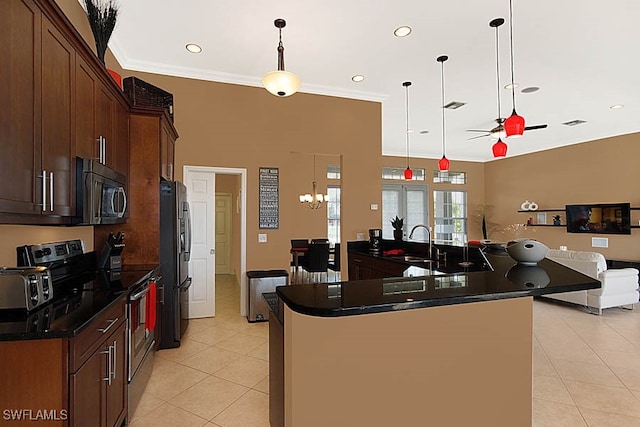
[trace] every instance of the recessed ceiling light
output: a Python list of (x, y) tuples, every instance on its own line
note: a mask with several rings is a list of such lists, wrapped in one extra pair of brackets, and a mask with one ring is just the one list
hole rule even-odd
[(531, 87), (527, 87), (522, 89), (521, 92), (524, 93), (532, 93), (537, 91), (541, 89), (538, 87), (533, 86)]
[(356, 75), (355, 75), (351, 78), (353, 82), (361, 82), (366, 78), (362, 75), (358, 75), (360, 74)]
[(625, 108), (623, 107), (625, 106), (621, 104), (618, 104), (610, 106), (610, 109), (614, 110), (619, 109)]
[(197, 44), (193, 43), (187, 43), (185, 47), (189, 52), (194, 53), (200, 53), (202, 52), (202, 48)]
[(412, 31), (411, 27), (407, 26), (400, 26), (394, 30), (394, 35), (397, 37), (405, 37), (409, 35)]
[(517, 83), (513, 83), (513, 85), (510, 83), (504, 86), (504, 89), (511, 90), (513, 88), (518, 88), (519, 84), (516, 82)]

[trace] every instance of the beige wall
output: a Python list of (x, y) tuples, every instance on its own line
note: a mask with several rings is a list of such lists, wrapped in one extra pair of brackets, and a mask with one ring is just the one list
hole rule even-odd
[[(486, 163), (485, 168), (485, 184), (486, 202), (495, 206), (495, 220), (503, 228), (511, 224), (524, 224), (527, 218), (534, 215), (516, 212), (524, 200), (535, 201), (541, 209), (564, 209), (566, 204), (621, 202), (630, 202), (632, 207), (640, 207), (640, 195), (637, 190), (637, 185), (640, 180), (640, 169), (637, 162), (640, 157), (640, 133), (594, 141), (512, 158)], [(640, 229), (632, 229), (631, 235), (573, 234), (566, 232), (566, 227), (530, 227), (521, 237), (530, 237), (543, 242), (553, 248), (563, 245), (575, 250), (596, 250), (608, 258), (640, 260)], [(591, 248), (591, 237), (609, 237), (609, 248)], [(501, 233), (497, 240), (507, 240), (516, 236), (512, 233)], [(638, 224), (640, 211), (632, 211), (632, 224)], [(564, 212), (548, 212), (548, 220), (550, 224), (552, 215), (560, 214), (564, 221)]]
[[(124, 71), (107, 51), (107, 66), (121, 72), (124, 76), (135, 75), (174, 94), (176, 127), (180, 136), (176, 145), (176, 178), (182, 180), (182, 166), (189, 165), (246, 168), (248, 172), (247, 211), (247, 269), (287, 268), (290, 259), (288, 251), (290, 238), (326, 236), (326, 208), (314, 211), (300, 205), (297, 194), (310, 192), (313, 175), (312, 154), (318, 153), (316, 177), (321, 191), (327, 184), (324, 174), (326, 164), (340, 162), (342, 167), (342, 241), (355, 240), (357, 234), (382, 225), (381, 211), (369, 210), (370, 203), (381, 203), (381, 166), (406, 166), (404, 157), (381, 157), (381, 105), (377, 103), (299, 93), (289, 98), (276, 98), (261, 88), (209, 82), (158, 75)], [(529, 215), (516, 213), (524, 199), (537, 201), (541, 208), (564, 208), (564, 204), (594, 202), (627, 202), (640, 207), (640, 200), (634, 191), (640, 172), (636, 165), (640, 152), (637, 134), (598, 141), (486, 163), (452, 161), (451, 170), (468, 172), (468, 184), (464, 186), (430, 184), (430, 188), (466, 189), (468, 193), (469, 217), (483, 200), (495, 207), (493, 220), (503, 229), (510, 224), (524, 223)], [(2, 226), (0, 233), (8, 239), (0, 256), (0, 265), (12, 265), (15, 261), (14, 247), (18, 245), (83, 236), (88, 247), (93, 248), (92, 227), (74, 228)], [(280, 229), (271, 231), (259, 230), (257, 225), (258, 183), (257, 173), (260, 166), (278, 167), (280, 171)], [(589, 250), (592, 235), (569, 235), (564, 228), (538, 227), (530, 236), (553, 247), (565, 245), (573, 249)], [(640, 259), (639, 230), (633, 230), (631, 236), (609, 236), (609, 249), (597, 249), (610, 258)], [(93, 49), (93, 39), (84, 13), (77, 0), (56, 0)], [(412, 167), (425, 167), (428, 178), (437, 166), (435, 159), (411, 159)], [(469, 221), (470, 240), (481, 238), (478, 224)], [(507, 240), (516, 236), (512, 233), (500, 232), (490, 236), (494, 240)], [(257, 244), (257, 233), (268, 234), (268, 243)]]

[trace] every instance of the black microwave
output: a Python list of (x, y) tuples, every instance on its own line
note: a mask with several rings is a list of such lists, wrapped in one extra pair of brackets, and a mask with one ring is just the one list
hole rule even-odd
[(117, 224), (126, 222), (127, 210), (126, 177), (123, 175), (93, 159), (84, 159), (77, 156), (76, 161), (76, 213), (73, 223), (79, 225)]

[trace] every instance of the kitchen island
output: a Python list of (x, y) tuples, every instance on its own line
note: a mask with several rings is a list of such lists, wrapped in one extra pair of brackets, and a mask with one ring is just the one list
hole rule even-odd
[(270, 298), (274, 312), (270, 319), (270, 414), (271, 426), (409, 426), (531, 426), (532, 413), (532, 296), (600, 287), (598, 281), (546, 259), (533, 267), (522, 267), (503, 252), (485, 255), (490, 267), (487, 271), (444, 273), (433, 270), (431, 275), (280, 287), (276, 289), (277, 298)]

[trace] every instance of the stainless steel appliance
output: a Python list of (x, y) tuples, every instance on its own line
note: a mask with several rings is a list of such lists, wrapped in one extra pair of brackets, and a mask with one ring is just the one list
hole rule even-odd
[(155, 343), (154, 332), (156, 314), (155, 310), (156, 304), (157, 278), (151, 277), (132, 290), (127, 298), (128, 340), (128, 413), (132, 414), (139, 403), (153, 368), (154, 347)]
[(93, 159), (85, 159), (78, 157), (76, 161), (76, 214), (72, 222), (77, 225), (113, 224), (125, 222), (127, 204), (126, 187), (126, 177)]
[(275, 292), (276, 286), (284, 286), (288, 285), (288, 272), (284, 270), (269, 270), (265, 271), (251, 271), (247, 272), (248, 281), (249, 309), (249, 313), (246, 319), (250, 322), (269, 320), (269, 306), (261, 295), (264, 293)]
[(47, 303), (53, 298), (53, 285), (52, 287), (49, 271), (46, 267), (24, 267), (12, 268), (4, 267), (0, 269), (0, 309), (24, 309), (30, 311)]
[(371, 253), (378, 254), (382, 251), (382, 229), (369, 229), (369, 249)]
[(162, 307), (162, 324), (159, 348), (163, 349), (178, 347), (182, 336), (188, 325), (188, 296), (187, 291), (191, 284), (191, 277), (189, 277), (188, 264), (191, 248), (191, 226), (189, 205), (187, 201), (187, 189), (182, 183), (173, 181), (162, 181), (160, 187), (160, 259), (162, 271), (164, 291), (164, 303)]

